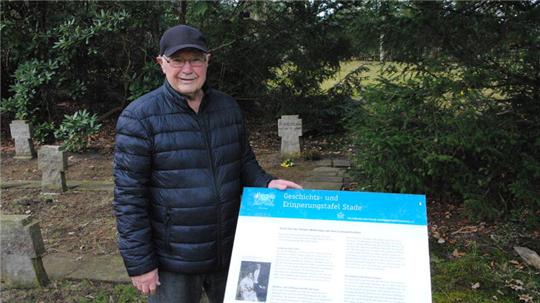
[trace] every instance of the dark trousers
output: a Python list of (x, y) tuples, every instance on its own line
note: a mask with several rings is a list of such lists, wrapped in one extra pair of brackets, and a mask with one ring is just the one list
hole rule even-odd
[(155, 295), (150, 295), (148, 302), (151, 303), (200, 303), (203, 290), (208, 298), (208, 303), (221, 303), (223, 302), (227, 276), (228, 271), (223, 271), (209, 274), (189, 275), (171, 272), (158, 271), (159, 279), (161, 285), (158, 287)]

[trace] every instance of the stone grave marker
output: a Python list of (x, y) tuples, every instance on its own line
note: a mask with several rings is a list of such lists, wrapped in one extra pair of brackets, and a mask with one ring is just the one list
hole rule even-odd
[(35, 158), (36, 154), (31, 137), (31, 130), (30, 125), (23, 120), (13, 120), (10, 124), (10, 130), (12, 138), (14, 138), (15, 142), (15, 149), (16, 153), (15, 158), (18, 159), (31, 159)]
[(278, 134), (281, 138), (281, 155), (284, 157), (292, 157), (299, 156), (301, 152), (300, 139), (302, 135), (302, 121), (298, 115), (284, 115), (278, 121)]
[(67, 190), (65, 175), (65, 171), (67, 170), (67, 157), (65, 153), (60, 150), (60, 146), (49, 145), (45, 145), (40, 148), (38, 155), (38, 166), (41, 171), (42, 169), (42, 179), (41, 184), (43, 193), (54, 193), (63, 192)]
[(21, 288), (28, 288), (44, 286), (48, 283), (48, 277), (43, 265), (41, 258), (45, 251), (40, 229), (39, 222), (28, 215), (0, 215), (0, 236), (2, 245), (1, 254), (1, 270), (2, 278), (8, 287)]

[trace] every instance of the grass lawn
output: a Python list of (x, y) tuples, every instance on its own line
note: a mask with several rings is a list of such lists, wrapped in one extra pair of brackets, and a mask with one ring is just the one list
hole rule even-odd
[(344, 77), (355, 69), (362, 65), (367, 66), (368, 70), (362, 73), (362, 76), (366, 78), (364, 85), (374, 84), (376, 79), (380, 76), (382, 64), (378, 62), (374, 61), (367, 61), (353, 60), (351, 61), (346, 61), (341, 63), (341, 67), (334, 77), (325, 81), (321, 84), (321, 88), (326, 91), (332, 87), (337, 83), (343, 79)]
[[(385, 65), (377, 61), (370, 61), (352, 60), (342, 62), (340, 69), (333, 77), (322, 82), (321, 87), (322, 91), (326, 91), (343, 79), (351, 72), (362, 65), (367, 67), (367, 71), (361, 72), (361, 77), (363, 77), (362, 86), (368, 86), (376, 83), (378, 78), (382, 76), (383, 72), (383, 68), (387, 67), (391, 64), (396, 70), (396, 72), (400, 72), (405, 66), (394, 62), (387, 62)], [(503, 99), (504, 95), (500, 92), (488, 88), (482, 90), (483, 95), (489, 98), (498, 99)], [(360, 95), (354, 95), (352, 99), (358, 99)]]

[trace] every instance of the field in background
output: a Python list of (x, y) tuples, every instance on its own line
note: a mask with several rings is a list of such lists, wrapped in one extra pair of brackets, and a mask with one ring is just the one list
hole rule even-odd
[(364, 80), (363, 85), (367, 85), (375, 83), (375, 81), (381, 74), (381, 69), (382, 65), (380, 62), (372, 61), (367, 61), (353, 60), (351, 61), (346, 61), (341, 63), (341, 67), (334, 77), (325, 81), (321, 84), (321, 88), (326, 91), (332, 87), (344, 78), (351, 72), (357, 68), (362, 65), (367, 66), (368, 70), (362, 73), (362, 77), (366, 77), (365, 82)]
[[(388, 67), (391, 63), (396, 68), (396, 72), (400, 72), (404, 67), (404, 65), (391, 62), (383, 63), (376, 61), (372, 61), (353, 60), (341, 62), (340, 70), (335, 75), (335, 76), (322, 82), (321, 87), (322, 91), (327, 91), (343, 79), (350, 73), (362, 65), (368, 68), (367, 70), (361, 73), (362, 81), (362, 86), (368, 86), (376, 83), (378, 78), (383, 77), (383, 68)], [(496, 91), (490, 88), (481, 90), (485, 97), (495, 99), (503, 99), (504, 95), (500, 91)], [(350, 96), (354, 99), (359, 99), (359, 95), (357, 94)], [(456, 75), (454, 76), (458, 77), (460, 76)]]

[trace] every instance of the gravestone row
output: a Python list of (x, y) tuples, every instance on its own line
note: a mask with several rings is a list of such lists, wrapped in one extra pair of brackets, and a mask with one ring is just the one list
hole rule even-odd
[[(61, 151), (59, 146), (46, 145), (41, 147), (38, 153), (38, 167), (42, 172), (42, 193), (54, 193), (63, 192), (67, 190), (65, 174), (67, 167), (67, 158), (65, 153)], [(281, 154), (284, 158), (300, 156), (301, 151), (302, 121), (298, 115), (284, 115), (278, 121), (278, 134), (281, 138)], [(34, 158), (36, 154), (31, 137), (31, 129), (29, 124), (22, 120), (14, 120), (10, 125), (11, 134), (15, 141), (16, 153), (15, 158), (24, 159), (30, 159)]]
[[(38, 153), (38, 167), (42, 172), (42, 189), (43, 193), (54, 193), (66, 191), (67, 187), (65, 177), (65, 172), (67, 168), (67, 158), (64, 152), (60, 150), (59, 146), (46, 145), (41, 147)], [(13, 120), (10, 124), (10, 133), (15, 142), (15, 159), (32, 159), (36, 157), (36, 152), (32, 140), (32, 133), (30, 125), (23, 120)]]

